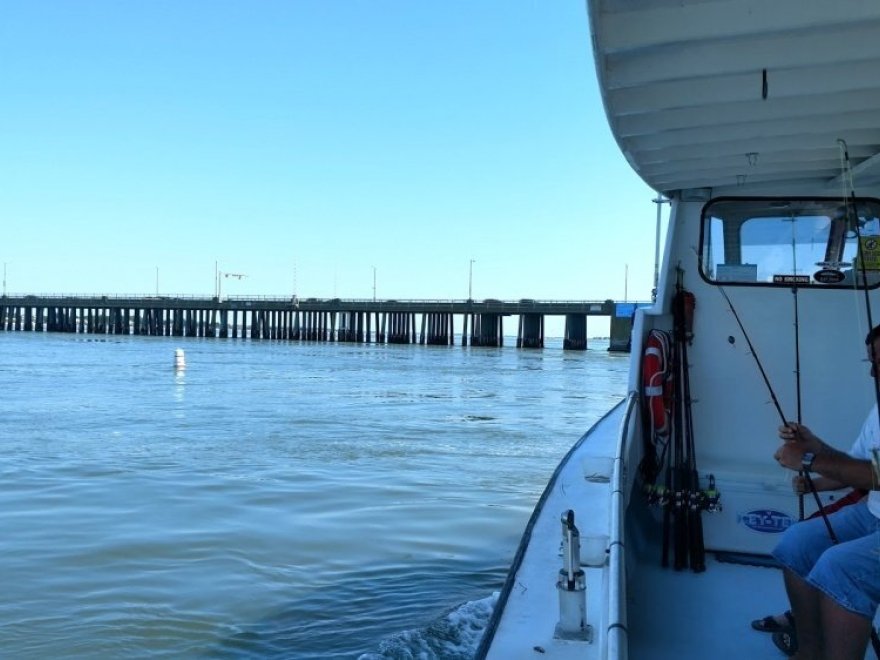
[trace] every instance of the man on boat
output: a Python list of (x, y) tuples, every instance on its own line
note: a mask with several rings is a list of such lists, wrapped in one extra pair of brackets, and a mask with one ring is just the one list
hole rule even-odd
[[(836, 450), (813, 434), (805, 425), (790, 423), (779, 428), (779, 436), (783, 442), (773, 457), (782, 465), (791, 469), (813, 472), (848, 486), (870, 490), (869, 495), (857, 503), (839, 510), (827, 518), (837, 542), (831, 536), (825, 520), (818, 518), (802, 521), (787, 530), (773, 553), (783, 566), (784, 580), (797, 628), (798, 650), (795, 657), (801, 660), (863, 659), (880, 598), (880, 495), (871, 462), (872, 449), (880, 449), (880, 427), (878, 423), (878, 410), (876, 404), (869, 414), (849, 454)], [(872, 378), (880, 365), (880, 324), (865, 337)]]

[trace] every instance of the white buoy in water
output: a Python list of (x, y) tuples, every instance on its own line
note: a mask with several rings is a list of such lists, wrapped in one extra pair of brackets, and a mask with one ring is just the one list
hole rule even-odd
[(179, 348), (175, 349), (174, 362), (174, 367), (178, 370), (185, 369), (186, 366), (184, 353), (183, 349)]

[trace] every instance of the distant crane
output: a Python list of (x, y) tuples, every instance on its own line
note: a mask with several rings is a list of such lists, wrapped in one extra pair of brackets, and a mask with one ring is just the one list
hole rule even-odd
[(248, 275), (241, 273), (224, 272), (217, 270), (217, 296), (218, 302), (222, 302), (222, 278), (235, 278), (240, 280)]

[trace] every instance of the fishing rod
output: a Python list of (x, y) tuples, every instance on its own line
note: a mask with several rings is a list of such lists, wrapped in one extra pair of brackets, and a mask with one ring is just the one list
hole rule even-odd
[[(802, 422), (801, 385), (799, 338), (799, 315), (797, 286), (796, 284), (792, 287), (794, 302), (795, 366), (796, 388), (796, 402), (797, 422), (799, 426)], [(803, 493), (798, 492), (798, 504), (799, 520), (804, 520), (805, 515), (804, 498)], [(805, 470), (799, 470), (799, 475), (803, 476), (808, 474)]]
[[(797, 421), (799, 426), (802, 422), (801, 376), (800, 367), (799, 330), (799, 313), (798, 292), (796, 246), (795, 217), (791, 217), (792, 235), (792, 259), (794, 274), (792, 285), (792, 289), (794, 308), (794, 337), (795, 359), (796, 403)], [(798, 506), (799, 520), (804, 520), (805, 515), (804, 494), (801, 492), (798, 493)], [(805, 470), (798, 470), (799, 475), (803, 477)]]
[(784, 425), (789, 425), (787, 421), (772, 386), (754, 347), (745, 328), (724, 287), (716, 282), (717, 288), (724, 298), (738, 325), (747, 343), (750, 353), (754, 358), (758, 368), (770, 395), (772, 402)]
[(673, 314), (676, 327), (676, 340), (680, 345), (681, 368), (679, 374), (681, 380), (686, 461), (685, 468), (687, 489), (689, 496), (687, 503), (687, 528), (689, 544), (689, 561), (691, 569), (695, 572), (702, 572), (706, 570), (704, 537), (701, 513), (707, 499), (699, 487), (699, 476), (696, 465), (696, 454), (694, 436), (691, 392), (689, 378), (688, 344), (692, 335), (692, 329), (688, 327), (688, 299), (693, 297), (682, 286), (683, 271), (679, 267), (675, 293)]
[[(717, 285), (718, 289), (722, 294), (742, 333), (764, 381), (783, 426), (790, 426), (790, 422), (786, 419), (772, 386), (747, 332), (733, 304), (723, 286)], [(808, 472), (804, 469), (803, 473), (804, 479), (815, 501), (830, 538), (835, 545), (838, 541), (827, 515), (824, 510), (814, 483)]]
[[(841, 166), (844, 203), (846, 218), (851, 221), (857, 242), (857, 258), (862, 281), (868, 330), (868, 350), (871, 361), (871, 373), (874, 386), (875, 404), (880, 416), (880, 376), (877, 369), (877, 357), (874, 345), (875, 341), (870, 334), (874, 327), (872, 316), (872, 310), (868, 285), (867, 268), (857, 207), (851, 163), (848, 151), (848, 146), (845, 140), (839, 138), (837, 142), (840, 149), (842, 162)], [(872, 624), (871, 629), (871, 643), (876, 656), (880, 659), (880, 638), (876, 629)], [(833, 542), (837, 542), (829, 525), (829, 532)], [(846, 195), (846, 184), (848, 180), (849, 186), (849, 196)], [(808, 483), (815, 492), (815, 488), (808, 476)]]
[(680, 329), (676, 326), (673, 351), (673, 360), (675, 367), (673, 426), (673, 468), (672, 473), (674, 513), (673, 517), (674, 535), (674, 570), (680, 570), (686, 567), (688, 559), (687, 537), (688, 538), (684, 468), (684, 429), (682, 408), (683, 398), (683, 390), (680, 376), (682, 355), (680, 343), (678, 339)]
[[(847, 143), (842, 139), (837, 139), (838, 145), (841, 151), (842, 165), (843, 172), (842, 176), (844, 195), (844, 204), (846, 212), (846, 219), (851, 220), (857, 241), (857, 259), (861, 276), (864, 295), (867, 322), (869, 333), (874, 327), (872, 316), (872, 310), (869, 292), (866, 260), (862, 243), (862, 237), (856, 202), (852, 172)], [(868, 349), (872, 364), (871, 371), (874, 384), (875, 402), (880, 412), (880, 376), (877, 372), (874, 342), (870, 340)], [(849, 196), (846, 195), (846, 181), (849, 181)]]

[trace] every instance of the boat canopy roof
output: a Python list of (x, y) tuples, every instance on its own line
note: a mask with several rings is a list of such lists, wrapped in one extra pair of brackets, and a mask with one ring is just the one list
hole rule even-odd
[(629, 163), (648, 185), (661, 192), (709, 188), (716, 194), (827, 190), (828, 195), (839, 195), (844, 182), (840, 139), (845, 142), (857, 186), (880, 184), (880, 1), (870, 0), (587, 0), (599, 83), (611, 129)]

